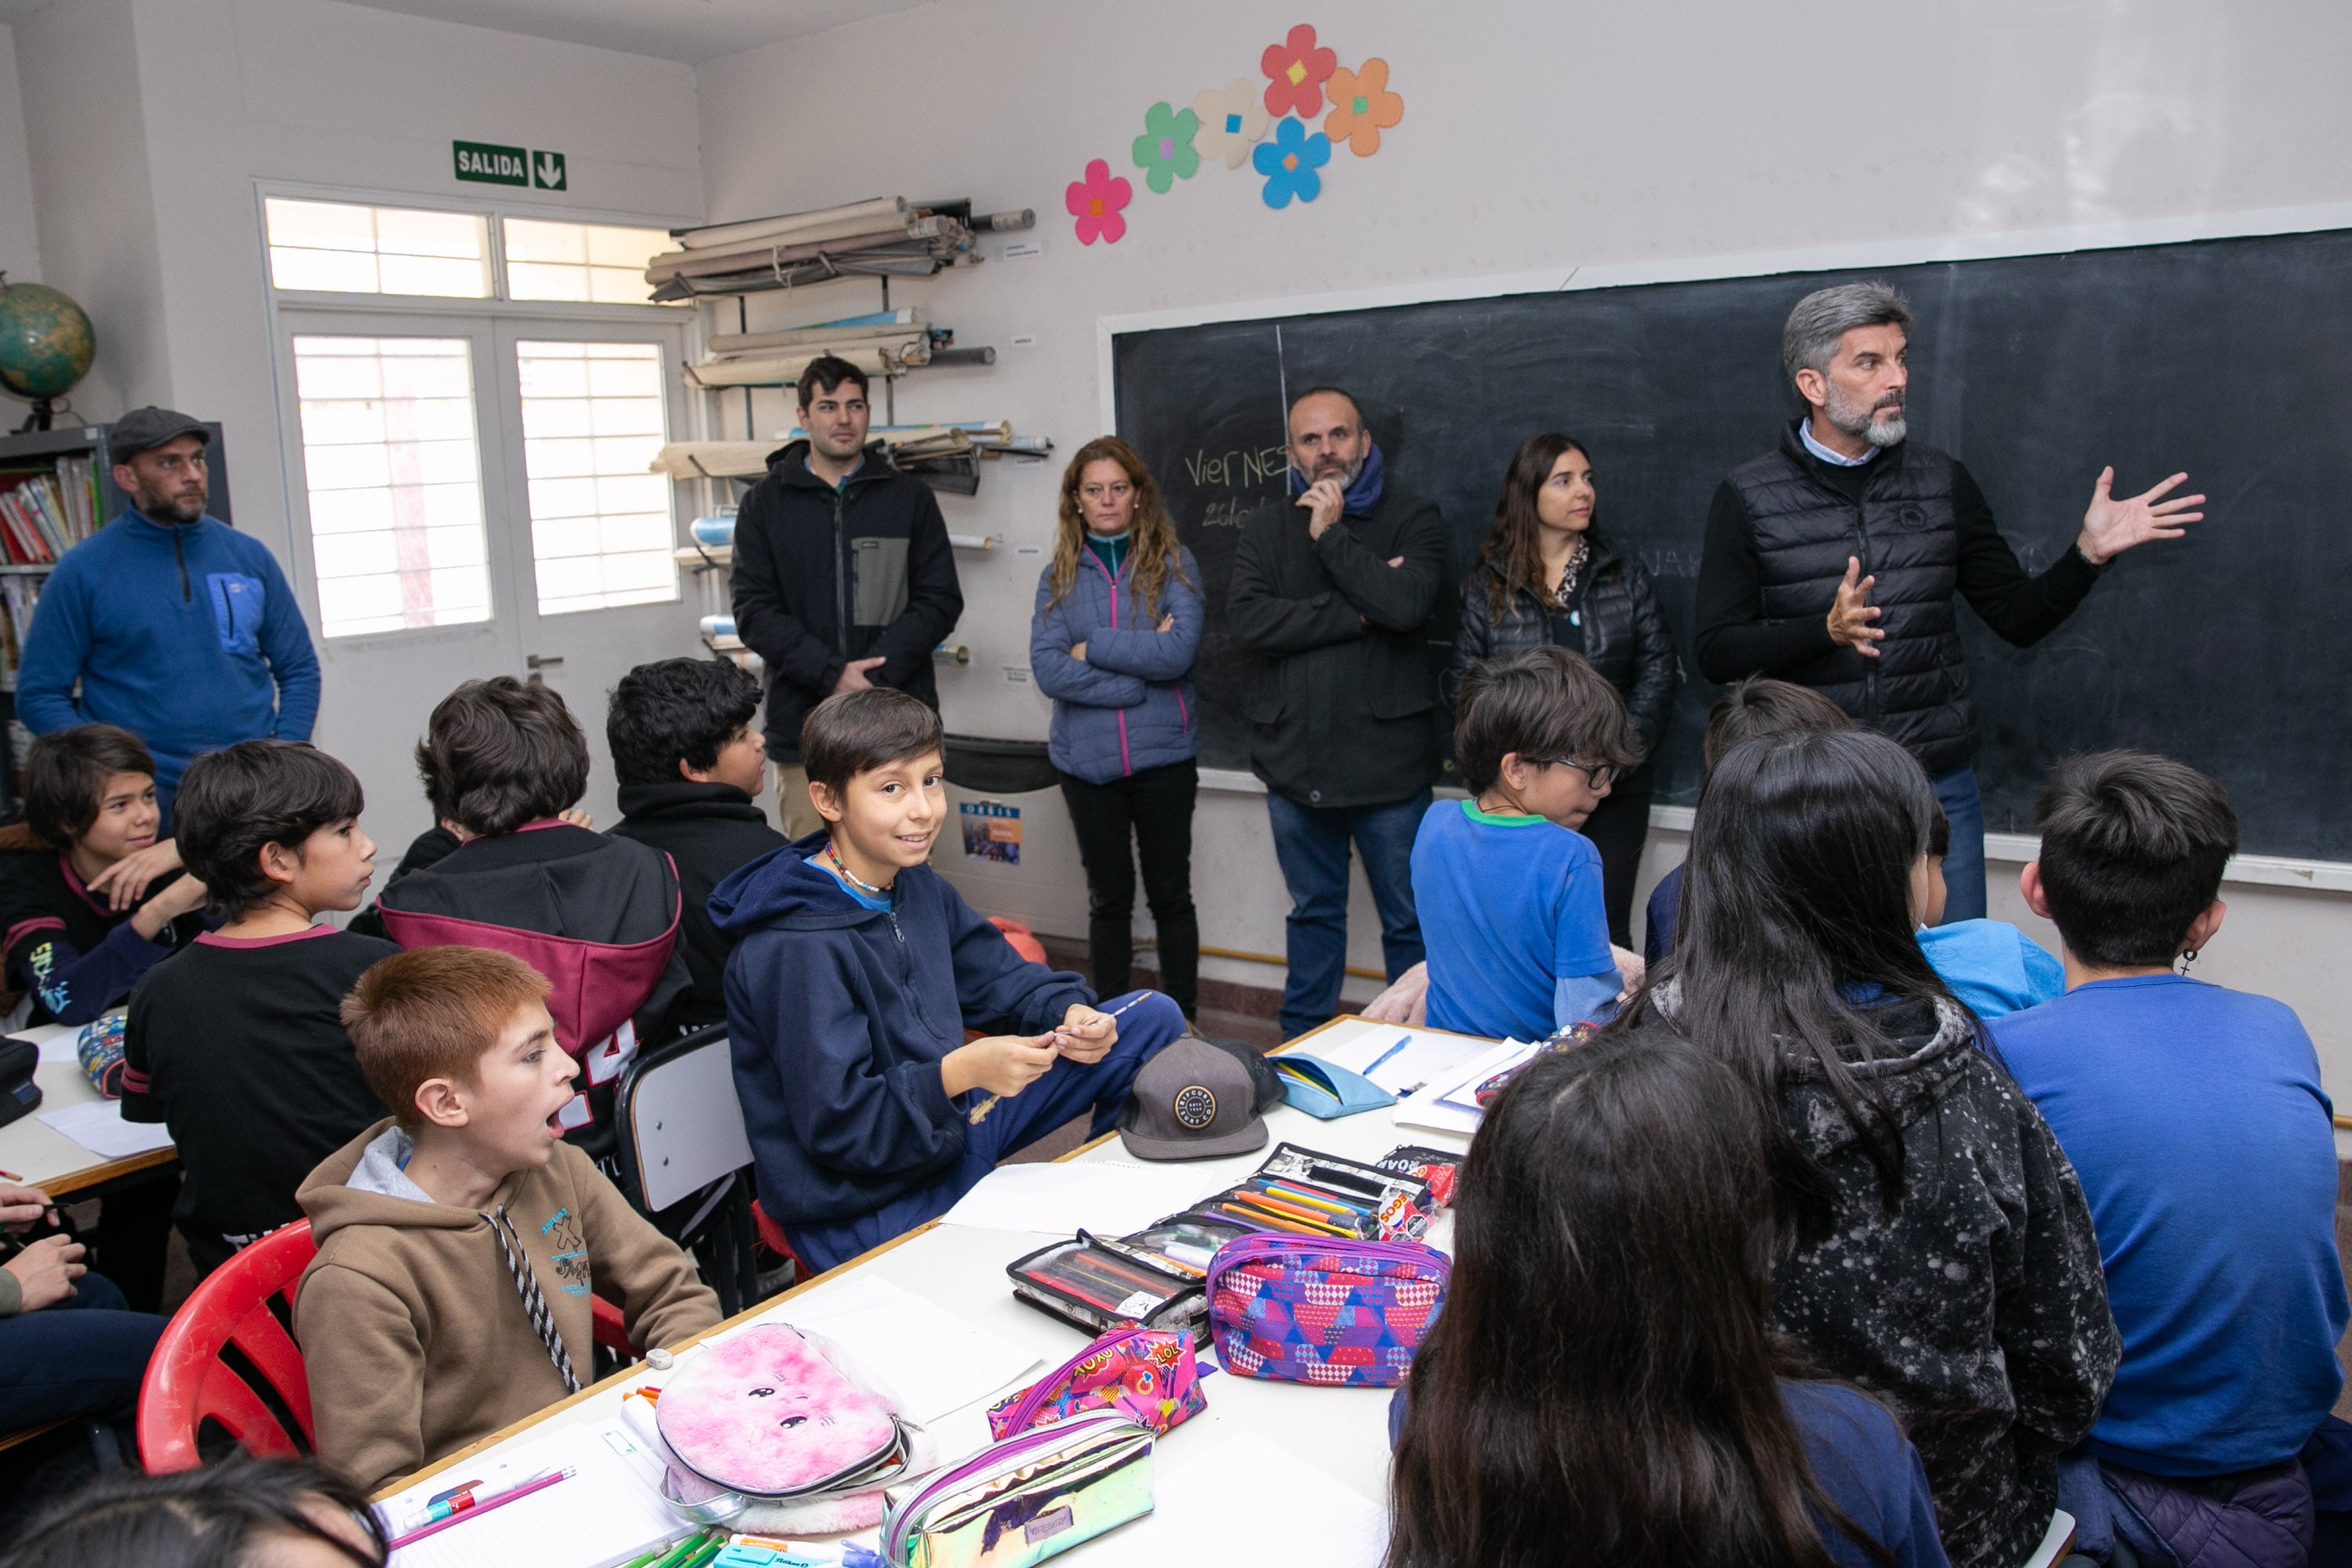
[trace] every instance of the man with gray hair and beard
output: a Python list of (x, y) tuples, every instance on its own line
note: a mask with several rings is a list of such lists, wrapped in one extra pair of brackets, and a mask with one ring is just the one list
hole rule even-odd
[(1819, 689), (1858, 721), (1900, 741), (1926, 768), (1950, 824), (1946, 923), (1984, 916), (1983, 811), (1971, 761), (1979, 744), (1953, 597), (1956, 590), (1998, 636), (2021, 647), (2049, 635), (2076, 608), (2114, 556), (2150, 540), (2176, 538), (2201, 517), (2202, 494), (2163, 500), (2188, 477), (2178, 473), (2135, 498), (2112, 498), (2113, 468), (2101, 470), (2074, 544), (2038, 576), (2021, 567), (1968, 469), (1945, 451), (1906, 438), (1907, 335), (1914, 318), (1902, 295), (1881, 281), (1822, 289), (1799, 301), (1784, 326), (1783, 362), (1806, 411), (1785, 428), (1777, 450), (1737, 468), (1718, 487), (1711, 505), (1697, 588), (1696, 647), (1702, 674), (1718, 683), (1762, 674)]

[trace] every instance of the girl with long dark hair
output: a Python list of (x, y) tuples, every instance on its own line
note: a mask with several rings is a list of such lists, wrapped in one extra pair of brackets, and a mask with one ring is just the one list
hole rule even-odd
[[(1528, 437), (1510, 462), (1496, 508), (1495, 521), (1465, 586), (1454, 653), (1446, 689), (1450, 700), (1467, 668), (1496, 653), (1551, 643), (1580, 654), (1618, 689), (1646, 752), (1654, 757), (1671, 715), (1676, 679), (1675, 645), (1651, 579), (1638, 559), (1619, 550), (1595, 525), (1597, 497), (1591, 461), (1583, 444), (1565, 435), (1548, 433)], [(1629, 948), (1632, 900), (1648, 824), (1653, 774), (1646, 763), (1623, 776), (1581, 829), (1601, 852), (1611, 942)]]
[(1601, 1568), (1704, 1563), (1718, 1568), (1941, 1567), (1945, 1563), (1918, 1457), (1886, 1412), (1852, 1389), (1797, 1380), (1767, 1322), (1781, 1191), (1799, 1157), (1763, 1099), (1720, 1060), (1655, 1026), (1531, 1061), (1490, 1107), (1460, 1176), (1454, 1268), (1446, 1303), (1411, 1369), (1395, 1455), (1390, 1568)]
[(1031, 664), (1038, 687), (1055, 700), (1048, 745), (1076, 835), (1089, 889), (1091, 979), (1105, 996), (1128, 992), (1137, 858), (1155, 925), (1160, 988), (1191, 1017), (1197, 1007), (1198, 923), (1190, 884), (1191, 828), (1197, 786), (1198, 734), (1190, 678), (1202, 626), (1202, 577), (1191, 552), (1180, 544), (1158, 488), (1141, 459), (1120, 438), (1104, 436), (1079, 448), (1062, 477), (1055, 550), (1039, 582), (1032, 628)]
[(2121, 1348), (2106, 1301), (2100, 1254), (2079, 1182), (2047, 1125), (1980, 1042), (1980, 1026), (1931, 968), (1915, 936), (1929, 891), (1926, 854), (1936, 800), (1920, 765), (1896, 742), (1872, 731), (1767, 736), (1738, 745), (1717, 762), (1696, 810), (1675, 945), (1617, 1026), (1662, 1022), (1728, 1064), (1777, 1102), (1829, 1205), (1814, 1234), (1777, 1269), (1773, 1321), (1805, 1362), (1884, 1398), (1911, 1429), (1933, 1487), (1944, 1544), (1960, 1568), (2011, 1568), (2041, 1542), (2056, 1503), (2056, 1458), (2088, 1434), (2112, 1381)]

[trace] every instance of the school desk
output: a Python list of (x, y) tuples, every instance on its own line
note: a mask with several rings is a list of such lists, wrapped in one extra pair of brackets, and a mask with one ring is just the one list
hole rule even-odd
[[(879, 1277), (1042, 1358), (1033, 1378), (1068, 1360), (1087, 1337), (1013, 1300), (1004, 1265), (1051, 1239), (1038, 1233), (982, 1230), (933, 1222), (719, 1325), (770, 1319), (792, 1321), (793, 1303), (861, 1274)], [(1309, 1387), (1249, 1379), (1220, 1371), (1204, 1383), (1207, 1408), (1159, 1441), (1155, 1473), (1164, 1478), (1239, 1434), (1253, 1434), (1276, 1445), (1370, 1500), (1384, 1500), (1388, 1463), (1387, 1389)], [(1253, 1170), (1282, 1142), (1369, 1162), (1402, 1142), (1464, 1150), (1466, 1139), (1395, 1125), (1389, 1107), (1327, 1123), (1281, 1104), (1265, 1115), (1270, 1138), (1263, 1149), (1246, 1154), (1197, 1163), (1202, 1196), (1234, 1184)], [(570, 1423), (617, 1415), (621, 1394), (645, 1373), (639, 1367), (625, 1370), (572, 1397), (383, 1489), (383, 1498), (491, 1448)], [(931, 1425), (941, 1458), (950, 1461), (987, 1442), (983, 1399)], [(1119, 1531), (1114, 1531), (1056, 1559), (1078, 1568), (1104, 1568), (1119, 1561)], [(1065, 1157), (1081, 1161), (1129, 1161), (1115, 1133)], [(1290, 1046), (1312, 1050), (1318, 1035), (1364, 1028), (1359, 1020), (1343, 1017), (1297, 1038)]]
[[(169, 1164), (176, 1159), (176, 1150), (168, 1145), (125, 1157), (110, 1158), (70, 1139), (40, 1120), (41, 1113), (102, 1099), (75, 1061), (41, 1061), (35, 1078), (43, 1093), (42, 1105), (0, 1130), (0, 1167), (12, 1184), (41, 1188), (54, 1198), (82, 1192), (126, 1175)], [(16, 1031), (7, 1037), (40, 1045), (78, 1033), (74, 1026), (47, 1025)]]

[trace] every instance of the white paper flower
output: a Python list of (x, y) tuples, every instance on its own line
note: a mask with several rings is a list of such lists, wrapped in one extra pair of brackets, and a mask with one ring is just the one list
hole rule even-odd
[(1262, 101), (1261, 87), (1255, 79), (1237, 78), (1223, 87), (1202, 89), (1192, 104), (1200, 124), (1192, 143), (1204, 160), (1222, 158), (1231, 169), (1240, 167), (1250, 158), (1252, 147), (1265, 136), (1273, 120)]

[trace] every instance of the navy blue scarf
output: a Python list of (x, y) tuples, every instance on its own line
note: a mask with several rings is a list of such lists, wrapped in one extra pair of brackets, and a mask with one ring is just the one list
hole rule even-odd
[[(1343, 506), (1343, 516), (1368, 516), (1380, 502), (1384, 492), (1384, 469), (1381, 448), (1373, 442), (1356, 480), (1346, 489)], [(1302, 495), (1309, 484), (1294, 466), (1288, 469), (1291, 494)]]

